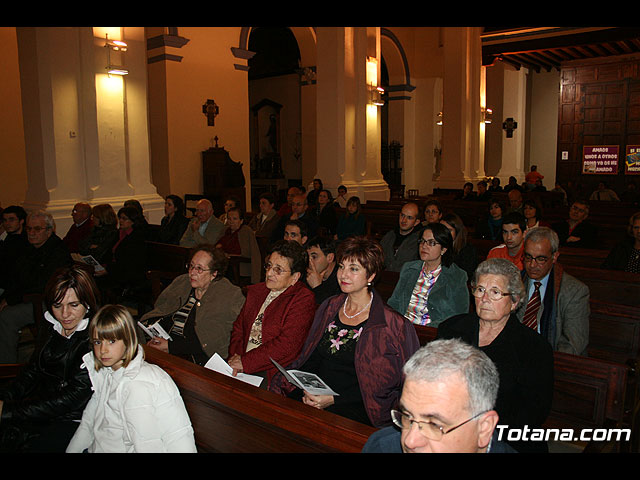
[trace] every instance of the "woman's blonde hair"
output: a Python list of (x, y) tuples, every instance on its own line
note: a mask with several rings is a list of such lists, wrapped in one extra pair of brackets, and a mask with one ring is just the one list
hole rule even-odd
[[(88, 329), (91, 341), (98, 340), (109, 340), (113, 341), (122, 340), (125, 345), (125, 352), (122, 366), (126, 368), (131, 361), (137, 355), (138, 349), (138, 338), (134, 319), (126, 308), (120, 305), (106, 305), (100, 308), (91, 320)], [(100, 360), (94, 354), (95, 362), (95, 367), (97, 371), (104, 366)]]

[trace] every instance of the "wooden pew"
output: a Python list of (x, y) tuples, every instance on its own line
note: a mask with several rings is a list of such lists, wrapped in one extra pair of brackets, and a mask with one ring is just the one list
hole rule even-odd
[(147, 269), (169, 272), (186, 273), (188, 263), (190, 259), (191, 249), (187, 247), (150, 241), (146, 241), (148, 261)]
[(313, 453), (360, 452), (367, 439), (377, 429), (322, 410), (311, 408), (299, 402), (253, 386), (154, 349), (145, 349), (146, 360), (163, 368), (173, 379), (181, 393), (192, 423), (199, 452), (240, 453)]
[[(549, 416), (544, 425), (544, 428), (572, 429), (577, 436), (581, 429), (612, 428), (630, 428), (632, 423), (632, 407), (636, 404), (628, 405), (629, 400), (634, 397), (628, 396), (627, 389), (635, 385), (629, 381), (629, 369), (627, 365), (600, 359), (578, 356), (554, 351), (554, 390), (552, 408)], [(632, 449), (631, 442), (615, 442), (615, 438), (610, 442), (590, 441), (583, 451), (588, 452), (602, 451), (614, 442), (616, 448), (626, 452)], [(426, 326), (414, 325), (422, 346), (433, 340), (437, 337), (437, 328)]]
[(564, 270), (569, 274), (572, 275), (587, 285), (590, 291), (590, 298), (600, 301), (612, 304), (625, 305), (634, 307), (639, 305), (640, 293), (640, 274), (631, 273), (619, 271), (573, 265), (563, 265)]

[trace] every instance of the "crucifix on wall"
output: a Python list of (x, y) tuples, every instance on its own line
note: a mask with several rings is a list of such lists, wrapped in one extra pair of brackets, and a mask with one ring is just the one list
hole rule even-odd
[(207, 118), (207, 122), (208, 126), (214, 126), (215, 118), (219, 113), (219, 108), (215, 101), (209, 98), (203, 106), (203, 112)]
[(513, 118), (509, 117), (503, 123), (503, 128), (506, 132), (506, 137), (508, 138), (512, 138), (513, 136), (513, 132), (517, 127), (517, 123)]

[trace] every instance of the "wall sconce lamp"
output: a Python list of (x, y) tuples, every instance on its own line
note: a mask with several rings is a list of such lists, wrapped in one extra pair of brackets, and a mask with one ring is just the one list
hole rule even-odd
[(384, 93), (384, 89), (382, 87), (371, 85), (369, 85), (370, 99), (370, 104), (377, 106), (384, 106), (384, 100), (381, 98)]
[(105, 34), (105, 48), (107, 48), (107, 66), (106, 68), (109, 75), (113, 74), (116, 75), (127, 75), (129, 72), (127, 68), (123, 66), (117, 65), (112, 64), (111, 59), (111, 51), (126, 52), (127, 48), (127, 44), (125, 42), (117, 40), (109, 40), (108, 35), (109, 34)]
[(443, 124), (443, 112), (439, 112), (437, 116), (437, 120), (436, 124), (442, 126)]
[(488, 124), (492, 123), (492, 109), (484, 107), (482, 107), (481, 112), (482, 117), (482, 121), (486, 124)]

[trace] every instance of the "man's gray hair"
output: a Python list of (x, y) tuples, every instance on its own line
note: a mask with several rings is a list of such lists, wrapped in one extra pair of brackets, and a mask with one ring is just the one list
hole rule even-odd
[(444, 380), (451, 375), (458, 374), (463, 378), (466, 384), (469, 396), (468, 410), (473, 415), (494, 409), (499, 387), (499, 374), (497, 368), (491, 359), (482, 351), (458, 339), (443, 339), (430, 342), (416, 351), (403, 367), (405, 380), (431, 382)]
[(539, 242), (544, 239), (547, 239), (551, 245), (552, 253), (556, 253), (559, 248), (559, 237), (555, 231), (548, 227), (535, 227), (535, 228), (528, 230), (525, 235), (524, 242), (530, 240), (534, 242)]
[(502, 258), (491, 258), (480, 263), (476, 269), (474, 275), (472, 282), (472, 286), (476, 286), (481, 275), (494, 275), (504, 277), (507, 281), (507, 289), (511, 296), (512, 301), (517, 303), (516, 308), (519, 307), (526, 297), (525, 287), (523, 283), (520, 270), (509, 260)]
[(28, 223), (30, 218), (44, 218), (46, 228), (51, 230), (55, 233), (56, 227), (55, 220), (51, 214), (43, 210), (37, 210), (29, 212), (27, 216), (26, 223)]

